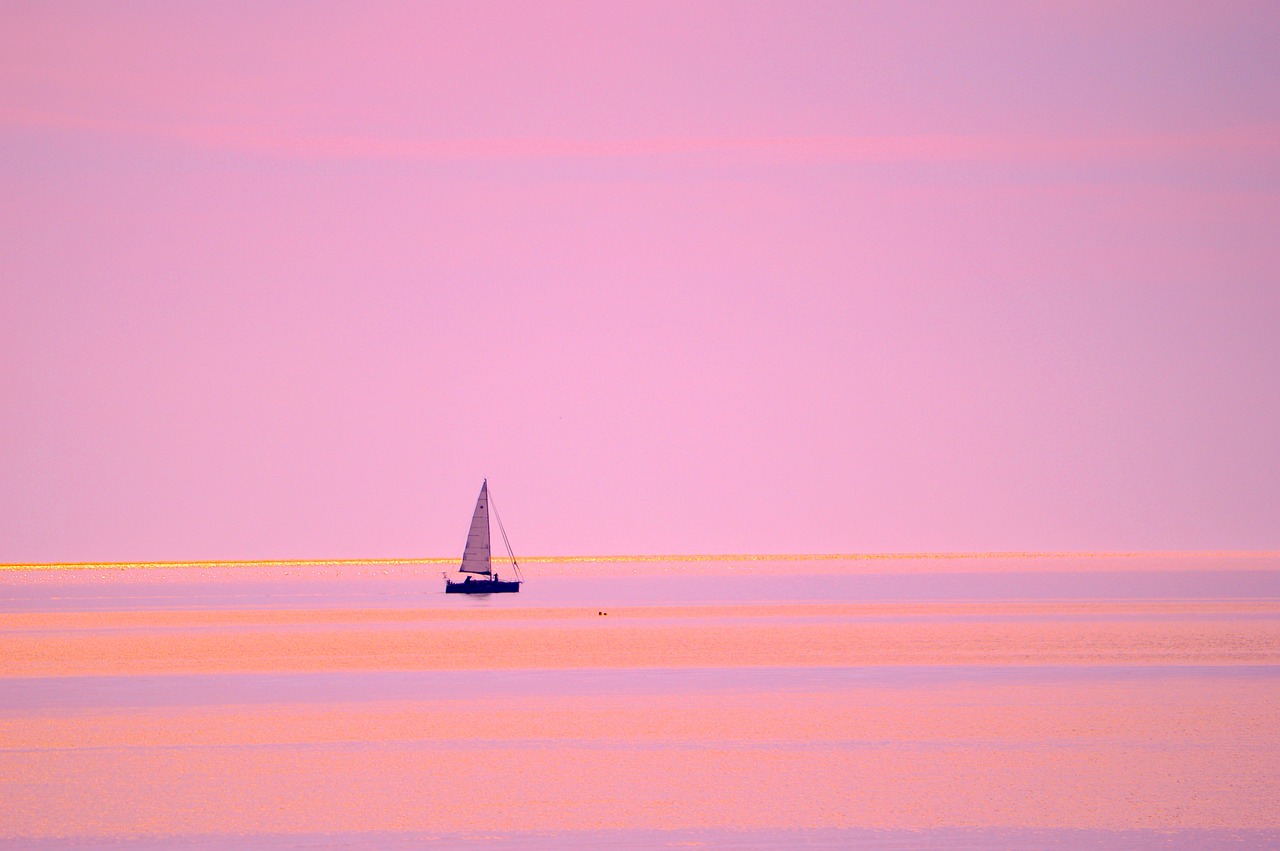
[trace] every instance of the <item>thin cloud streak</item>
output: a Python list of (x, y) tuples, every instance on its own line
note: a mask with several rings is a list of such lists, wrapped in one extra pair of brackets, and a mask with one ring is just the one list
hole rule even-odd
[(335, 160), (404, 160), (408, 161), (625, 159), (716, 156), (740, 157), (748, 161), (859, 163), (1095, 162), (1118, 160), (1217, 158), (1227, 156), (1260, 156), (1268, 159), (1280, 156), (1280, 127), (1263, 126), (1205, 134), (1054, 137), (1025, 134), (981, 135), (932, 134), (906, 135), (679, 136), (620, 139), (576, 139), (560, 137), (422, 138), (345, 134), (316, 134), (247, 126), (139, 123), (44, 112), (0, 110), (0, 124), (13, 130), (44, 130), (169, 141), (196, 148), (257, 154), (296, 159)]

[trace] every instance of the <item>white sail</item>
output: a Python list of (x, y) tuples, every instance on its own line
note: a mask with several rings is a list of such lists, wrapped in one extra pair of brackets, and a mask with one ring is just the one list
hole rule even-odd
[(487, 480), (482, 485), (474, 511), (459, 571), (464, 573), (483, 574), (492, 574), (491, 559)]

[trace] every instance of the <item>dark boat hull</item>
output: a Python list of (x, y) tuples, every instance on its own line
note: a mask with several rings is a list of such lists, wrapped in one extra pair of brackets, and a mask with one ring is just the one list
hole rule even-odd
[(505, 593), (515, 593), (519, 591), (521, 581), (487, 580), (472, 579), (468, 581), (456, 582), (446, 580), (446, 593), (476, 594)]

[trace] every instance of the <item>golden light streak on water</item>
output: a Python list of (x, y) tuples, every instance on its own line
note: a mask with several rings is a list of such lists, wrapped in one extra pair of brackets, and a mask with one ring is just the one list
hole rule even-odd
[[(1261, 559), (1280, 558), (1280, 551), (1106, 551), (1102, 552), (1072, 551), (992, 551), (984, 552), (822, 553), (800, 554), (702, 554), (558, 555), (520, 557), (519, 562), (529, 564), (741, 562), (801, 562), (866, 561), (1052, 559), (1123, 559), (1156, 558), (1178, 559), (1257, 558)], [(257, 567), (455, 565), (459, 560), (458, 556), (339, 559), (229, 560), (0, 563), (0, 570), (153, 569), (162, 568), (234, 568)]]

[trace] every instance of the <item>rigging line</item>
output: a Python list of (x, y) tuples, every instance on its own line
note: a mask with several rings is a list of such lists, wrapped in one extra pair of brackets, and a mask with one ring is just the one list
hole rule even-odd
[(499, 530), (505, 546), (512, 563), (514, 571), (518, 580), (523, 581), (523, 576), (513, 552), (495, 503), (490, 493), (489, 498), (489, 506), (493, 511), (494, 515), (498, 522)]

